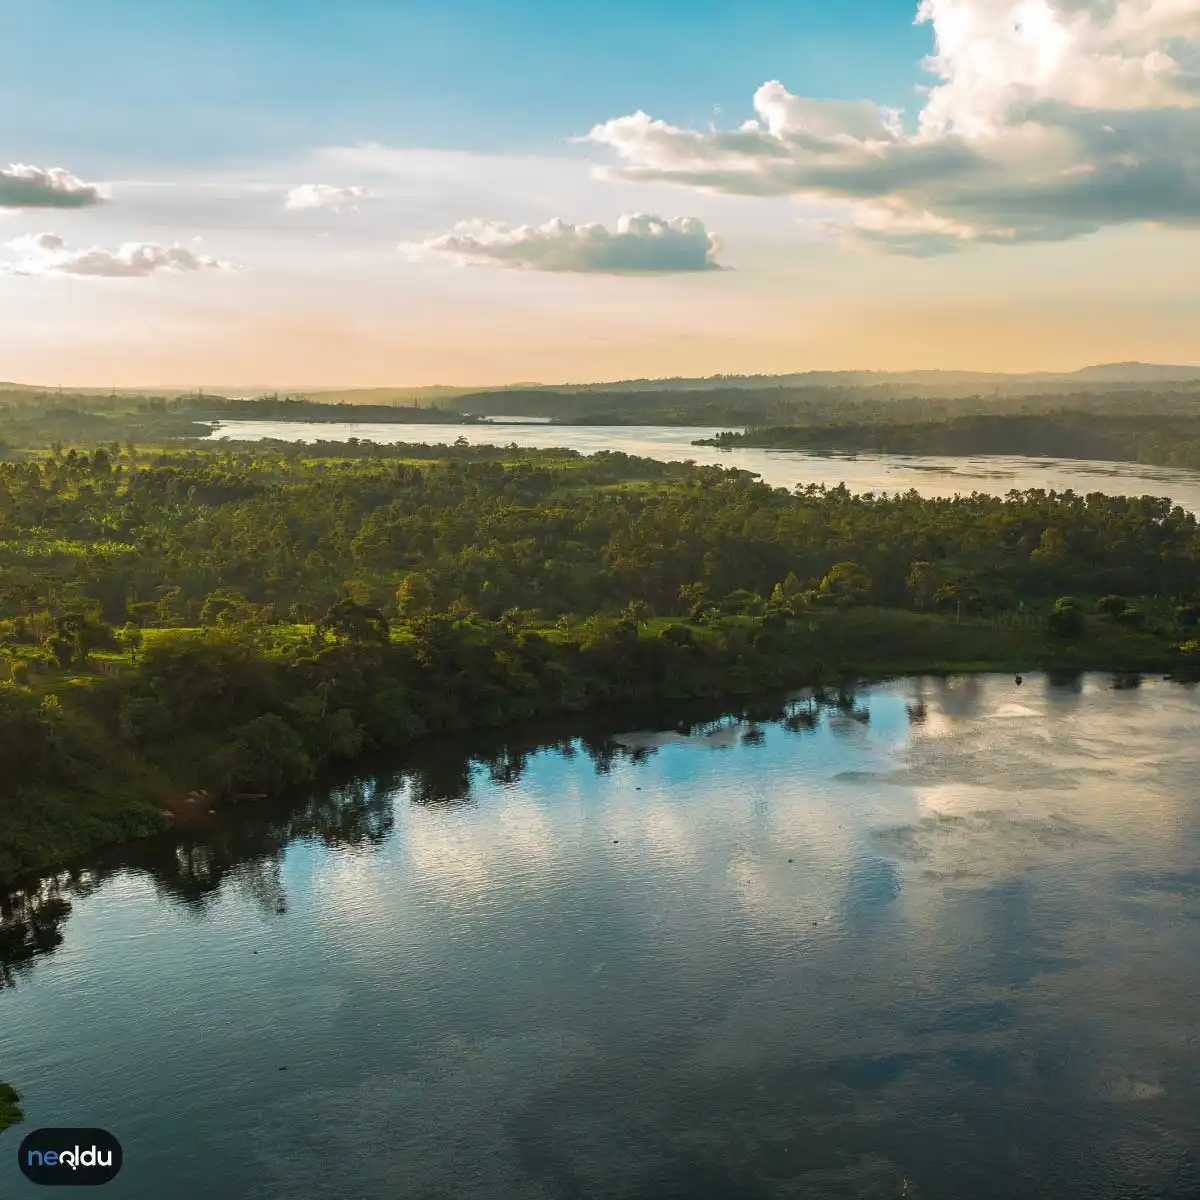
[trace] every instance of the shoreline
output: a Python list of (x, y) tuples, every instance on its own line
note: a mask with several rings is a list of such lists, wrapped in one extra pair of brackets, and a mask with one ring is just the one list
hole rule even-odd
[[(695, 688), (689, 692), (659, 685), (635, 694), (591, 700), (580, 705), (515, 712), (500, 721), (451, 722), (441, 728), (429, 729), (394, 747), (363, 746), (357, 753), (339, 757), (335, 763), (342, 768), (380, 756), (394, 758), (448, 736), (495, 734), (539, 722), (562, 722), (632, 710), (705, 703), (729, 710), (742, 699), (811, 688), (829, 692), (879, 684), (903, 677), (940, 677), (981, 674), (1108, 674), (1116, 677), (1154, 675), (1184, 685), (1193, 681), (1194, 670), (1185, 669), (1159, 646), (1123, 646), (1124, 655), (1112, 647), (1065, 647), (1058, 651), (1044, 644), (1021, 656), (931, 659), (881, 658), (862, 666), (846, 661), (831, 671), (811, 661), (780, 673), (777, 659), (770, 674), (717, 690)], [(80, 867), (95, 855), (190, 827), (203, 826), (210, 816), (226, 815), (241, 802), (252, 807), (261, 800), (277, 800), (292, 790), (289, 786), (251, 799), (217, 795), (168, 776), (146, 760), (130, 759), (90, 795), (91, 806), (58, 791), (42, 793), (41, 803), (26, 795), (56, 836), (45, 854), (15, 870), (0, 871), (0, 893), (16, 893), (57, 872)], [(959, 634), (995, 630), (954, 624)], [(103, 806), (111, 820), (98, 823), (94, 805)], [(0, 813), (0, 855), (5, 851), (5, 824)], [(313, 777), (321, 778), (330, 764), (325, 764)], [(926, 618), (941, 624), (946, 618)]]

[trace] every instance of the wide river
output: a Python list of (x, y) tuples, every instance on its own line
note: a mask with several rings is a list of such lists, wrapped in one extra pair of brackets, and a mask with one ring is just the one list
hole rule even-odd
[(0, 1137), (0, 1196), (35, 1196), (13, 1161), (22, 1129), (99, 1125), (122, 1140), (126, 1166), (104, 1195), (135, 1200), (627, 1200), (922, 1197), (926, 1200), (1195, 1200), (1200, 1185), (1200, 690), (1164, 682), (1032, 676), (900, 680), (835, 704), (799, 697), (724, 719), (697, 713), (499, 735), (427, 748), (398, 767), (319, 789), (292, 807), (251, 807), (97, 864), (66, 918), (42, 897), (35, 955), (8, 940), (9, 969), (0, 994), (0, 1073), (24, 1094), (27, 1122)]
[(1136, 464), (1013, 456), (937, 457), (862, 454), (851, 456), (816, 455), (807, 452), (694, 446), (692, 440), (714, 436), (720, 428), (652, 426), (557, 426), (528, 422), (468, 426), (437, 424), (376, 424), (242, 421), (222, 423), (211, 439), (304, 441), (357, 439), (383, 443), (452, 443), (461, 436), (471, 443), (573, 449), (588, 455), (605, 449), (669, 461), (691, 460), (757, 472), (768, 484), (793, 488), (797, 483), (844, 484), (853, 492), (895, 493), (913, 489), (928, 497), (980, 492), (997, 494), (1034, 488), (1081, 493), (1166, 496), (1190, 511), (1200, 513), (1200, 472)]

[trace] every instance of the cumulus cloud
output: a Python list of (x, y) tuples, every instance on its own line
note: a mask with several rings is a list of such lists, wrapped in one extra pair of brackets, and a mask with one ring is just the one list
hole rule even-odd
[(115, 278), (122, 277), (142, 277), (161, 272), (176, 273), (229, 269), (232, 265), (203, 255), (178, 244), (171, 246), (142, 242), (126, 243), (114, 251), (101, 247), (74, 250), (56, 233), (46, 232), (18, 238), (7, 244), (17, 257), (9, 262), (0, 262), (0, 273), (27, 276), (48, 276), (65, 275)]
[(13, 163), (6, 169), (0, 167), (0, 208), (67, 208), (91, 206), (101, 202), (102, 198), (97, 188), (86, 183), (62, 168), (45, 169), (25, 164)]
[(304, 184), (293, 188), (288, 193), (285, 206), (289, 209), (324, 209), (339, 211), (356, 207), (360, 201), (374, 198), (374, 193), (362, 186), (335, 186), (323, 184)]
[(922, 0), (916, 19), (933, 26), (936, 48), (926, 65), (937, 76), (910, 131), (899, 112), (867, 102), (828, 101), (791, 94), (778, 80), (764, 84), (753, 97), (756, 117), (733, 130), (684, 129), (640, 112), (596, 125), (586, 139), (615, 151), (620, 164), (605, 173), (626, 180), (675, 183), (720, 193), (843, 201), (848, 215), (832, 226), (854, 241), (912, 254), (939, 253), (973, 243), (1065, 240), (1114, 224), (1141, 221), (1180, 227), (1200, 225), (1200, 7), (1195, 0)]
[(701, 221), (693, 217), (671, 217), (641, 214), (621, 216), (614, 232), (600, 224), (574, 224), (556, 218), (543, 225), (513, 227), (494, 221), (461, 222), (451, 232), (415, 246), (406, 243), (400, 249), (418, 255), (443, 254), (464, 262), (556, 272), (615, 273), (687, 272), (717, 269), (718, 242)]

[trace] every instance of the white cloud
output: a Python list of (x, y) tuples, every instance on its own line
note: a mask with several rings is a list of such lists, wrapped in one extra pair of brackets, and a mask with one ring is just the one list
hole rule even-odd
[(401, 250), (418, 255), (443, 254), (465, 262), (556, 272), (609, 273), (687, 272), (717, 269), (718, 242), (701, 221), (693, 217), (671, 217), (641, 214), (621, 216), (613, 233), (601, 224), (574, 224), (556, 218), (540, 226), (513, 226), (491, 221), (462, 222), (447, 234), (416, 245), (402, 244)]
[(304, 184), (292, 188), (288, 193), (285, 207), (289, 209), (327, 209), (335, 211), (356, 207), (359, 201), (375, 198), (374, 193), (362, 186), (334, 186), (322, 184)]
[(67, 275), (101, 277), (141, 277), (160, 272), (176, 273), (229, 269), (232, 265), (197, 253), (182, 245), (164, 246), (157, 243), (136, 242), (124, 244), (114, 251), (101, 247), (71, 250), (63, 237), (55, 233), (46, 232), (17, 238), (7, 245), (17, 256), (12, 262), (0, 262), (0, 274), (35, 276)]
[(675, 183), (719, 193), (848, 201), (850, 216), (835, 226), (851, 239), (906, 253), (936, 253), (976, 242), (1062, 241), (1109, 225), (1138, 221), (1181, 227), (1200, 224), (1200, 6), (1193, 0), (923, 0), (916, 19), (933, 25), (937, 50), (926, 64), (937, 76), (911, 133), (904, 128), (900, 114), (867, 102), (828, 101), (792, 95), (778, 82), (765, 83), (753, 97), (757, 117), (734, 130), (697, 131), (674, 126), (640, 112), (598, 124), (586, 139), (614, 150), (621, 164), (607, 175), (630, 181)]
[(25, 164), (13, 163), (6, 169), (0, 167), (0, 208), (62, 208), (85, 207), (100, 203), (103, 199), (95, 186), (87, 184), (61, 167), (45, 169)]

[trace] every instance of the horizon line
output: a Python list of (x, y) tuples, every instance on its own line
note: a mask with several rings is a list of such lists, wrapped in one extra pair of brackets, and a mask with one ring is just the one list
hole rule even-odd
[(1138, 359), (1118, 362), (1087, 363), (1080, 367), (1063, 371), (1040, 370), (1002, 371), (959, 368), (921, 367), (896, 370), (873, 368), (812, 368), (803, 370), (765, 373), (749, 372), (719, 372), (707, 375), (632, 376), (576, 382), (521, 381), (475, 385), (444, 383), (422, 384), (389, 383), (369, 384), (224, 383), (162, 384), (122, 384), (118, 385), (0, 381), (0, 390), (130, 393), (160, 392), (185, 393), (211, 392), (221, 394), (231, 391), (251, 392), (260, 395), (266, 392), (318, 394), (340, 392), (400, 391), (418, 392), (451, 391), (465, 393), (503, 390), (599, 387), (628, 383), (668, 383), (693, 380), (748, 379), (771, 380), (810, 376), (881, 376), (948, 375), (1008, 379), (1068, 378), (1090, 371), (1129, 369), (1143, 370), (1194, 371), (1200, 380), (1200, 364), (1144, 362)]

